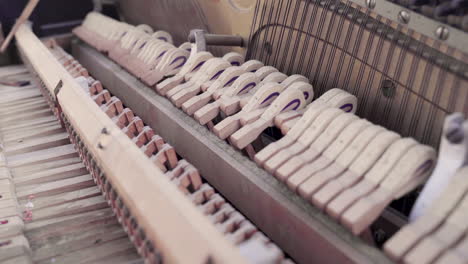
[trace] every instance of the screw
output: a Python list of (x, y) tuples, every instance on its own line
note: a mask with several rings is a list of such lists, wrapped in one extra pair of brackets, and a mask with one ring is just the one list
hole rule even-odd
[(449, 30), (444, 26), (440, 26), (436, 29), (435, 33), (436, 37), (440, 39), (441, 40), (447, 40), (449, 36)]
[(270, 42), (266, 42), (265, 44), (264, 42), (264, 47), (268, 55), (271, 55), (272, 53), (273, 46), (272, 45)]
[(410, 14), (409, 12), (405, 10), (401, 10), (398, 15), (398, 20), (402, 23), (407, 24), (410, 20)]
[(384, 80), (381, 85), (382, 92), (385, 97), (390, 98), (394, 97), (396, 89), (396, 86), (394, 82), (390, 80), (386, 79), (388, 80)]
[(376, 0), (365, 0), (365, 3), (368, 8), (373, 9), (375, 8), (376, 4)]

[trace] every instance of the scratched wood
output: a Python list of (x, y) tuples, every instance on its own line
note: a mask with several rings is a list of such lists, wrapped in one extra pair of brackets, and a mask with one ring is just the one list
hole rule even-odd
[[(7, 263), (88, 263), (111, 259), (118, 263), (128, 263), (141, 260), (139, 255), (111, 210), (68, 139), (68, 134), (49, 109), (45, 99), (39, 95), (38, 88), (34, 86), (18, 87), (1, 85), (0, 94), (10, 99), (0, 101), (0, 141), (2, 148), (0, 152), (7, 162), (1, 165), (2, 179), (9, 179), (0, 181), (0, 224), (0, 236), (0, 242), (10, 242), (5, 246), (0, 246), (0, 263)], [(8, 73), (22, 72), (25, 68), (13, 67), (0, 68), (0, 79), (8, 77)], [(27, 205), (32, 205), (30, 217), (25, 216), (23, 212)], [(30, 75), (21, 78), (31, 79)]]
[[(149, 239), (156, 243), (164, 258), (169, 262), (203, 262), (210, 256), (214, 261), (221, 260), (225, 263), (241, 263), (245, 261), (232, 245), (226, 241), (216, 229), (183, 195), (177, 191), (165, 177), (128, 138), (98, 107), (32, 32), (29, 28), (22, 26), (16, 35), (18, 45), (23, 55), (41, 78), (47, 90), (52, 93), (59, 81), (64, 83), (56, 98), (59, 102), (64, 114), (83, 141), (85, 145), (100, 166), (115, 189)], [(125, 261), (129, 248), (133, 247), (126, 238), (71, 253), (67, 256), (55, 256), (55, 261), (66, 263), (76, 261), (83, 263), (99, 262), (111, 256), (117, 262)], [(29, 171), (39, 171), (34, 167), (48, 161), (50, 168), (56, 168), (52, 163), (71, 158), (76, 154), (72, 144), (11, 156), (7, 163), (15, 169), (27, 167)], [(37, 210), (34, 215), (39, 219), (45, 220), (106, 208), (107, 204), (102, 197), (92, 196), (70, 204), (63, 203)], [(55, 194), (63, 187), (38, 184), (40, 195), (49, 192)], [(115, 140), (104, 139), (102, 147), (98, 148), (95, 141), (102, 139), (102, 127), (108, 128)], [(90, 187), (82, 182), (78, 186)], [(28, 193), (21, 194), (31, 199)], [(140, 177), (127, 177), (130, 175), (137, 175)], [(73, 178), (63, 180), (73, 182)], [(153, 219), (159, 219), (156, 224)], [(182, 249), (185, 254), (179, 254)]]

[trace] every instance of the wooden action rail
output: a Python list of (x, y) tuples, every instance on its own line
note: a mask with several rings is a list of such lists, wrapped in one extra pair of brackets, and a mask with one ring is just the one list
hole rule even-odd
[[(307, 263), (311, 261), (352, 261), (362, 263), (375, 261), (382, 262), (386, 261), (385, 257), (376, 249), (363, 244), (359, 238), (353, 236), (325, 215), (306, 204), (291, 193), (264, 171), (231, 149), (226, 147), (225, 143), (214, 135), (209, 133), (193, 119), (187, 117), (184, 113), (173, 106), (171, 102), (157, 95), (146, 86), (137, 81), (103, 56), (90, 48), (80, 44), (74, 46), (74, 55), (97, 77), (117, 96), (128, 105), (159, 134), (169, 141), (177, 150), (200, 170), (204, 177), (226, 196), (231, 201), (284, 250), (299, 262)], [(176, 75), (161, 82), (171, 86), (171, 82), (180, 82), (185, 78)], [(286, 234), (279, 226), (296, 226)], [(264, 72), (276, 72), (269, 67)], [(284, 77), (279, 72), (275, 78)], [(335, 252), (332, 254), (320, 254), (324, 252)], [(258, 201), (252, 204), (252, 200)], [(301, 236), (301, 240), (296, 239)]]
[[(356, 236), (365, 231), (392, 200), (397, 199), (423, 182), (428, 176), (435, 164), (435, 152), (432, 148), (422, 145), (410, 138), (402, 138), (397, 134), (348, 113), (356, 110), (356, 98), (338, 89), (332, 89), (313, 102), (306, 94), (313, 95), (312, 87), (307, 87), (307, 79), (303, 83), (300, 76), (287, 76), (256, 61), (241, 62), (236, 66), (227, 58), (214, 58), (208, 53), (201, 52), (190, 56), (179, 73), (156, 84), (147, 84), (195, 119), (238, 149), (245, 149), (251, 158), (295, 192), (351, 230)], [(255, 154), (251, 145), (259, 136), (264, 129), (274, 125), (281, 129), (285, 137)], [(87, 29), (82, 28), (79, 36), (101, 35), (88, 25)], [(116, 22), (110, 22), (117, 32), (128, 31), (128, 25), (124, 27)], [(94, 46), (100, 46), (88, 38), (84, 40)], [(111, 56), (113, 60), (120, 64), (119, 60)], [(142, 33), (135, 38), (144, 38)], [(125, 53), (131, 54), (130, 47)], [(294, 103), (297, 107), (289, 108)], [(113, 53), (110, 46), (108, 52)], [(126, 90), (122, 94), (130, 94)], [(107, 20), (101, 17), (97, 20)]]
[(93, 176), (99, 171), (105, 175), (107, 191), (118, 196), (134, 221), (144, 232), (143, 240), (148, 241), (160, 252), (163, 259), (175, 263), (203, 263), (207, 262), (232, 263), (244, 263), (245, 261), (239, 254), (204, 217), (148, 159), (136, 146), (99, 108), (37, 38), (27, 26), (21, 25), (16, 35), (18, 45), (27, 59), (51, 93), (58, 102), (63, 115), (79, 137), (88, 154), (94, 159)]
[[(197, 169), (184, 159), (179, 160), (174, 148), (169, 144), (165, 143), (163, 138), (158, 135), (128, 108), (116, 97), (111, 95), (108, 90), (103, 88), (100, 82), (86, 75), (86, 71), (78, 71), (74, 68), (65, 67), (72, 73), (80, 72), (84, 74), (76, 78), (84, 90), (95, 102), (140, 149), (156, 166), (162, 170), (165, 174), (197, 207), (224, 235), (228, 239), (241, 249), (256, 246), (256, 259), (267, 258), (275, 262), (287, 263), (291, 261), (284, 258), (284, 253), (239, 212), (232, 207), (212, 186), (203, 181)], [(49, 46), (53, 55), (64, 65), (76, 64), (78, 68), (82, 67), (59, 46), (52, 41)]]
[[(173, 104), (198, 120), (201, 124), (206, 125), (217, 135), (223, 139), (227, 139), (233, 146), (246, 152), (252, 159), (255, 152), (253, 144), (265, 129), (275, 125), (286, 128), (296, 122), (306, 106), (314, 99), (314, 90), (306, 78), (300, 75), (293, 75), (289, 77), (273, 68), (255, 60), (251, 60), (244, 63), (244, 58), (240, 54), (229, 53), (221, 58), (215, 58), (208, 52), (197, 53), (188, 47), (191, 51), (190, 56), (180, 56), (173, 59), (163, 59), (170, 54), (171, 45), (156, 39), (148, 34), (151, 30), (144, 31), (139, 27), (132, 27), (115, 21), (96, 13), (90, 13), (81, 27), (75, 28), (75, 33), (91, 45), (99, 47), (99, 42), (105, 42), (102, 38), (105, 34), (99, 30), (93, 31), (99, 22), (111, 31), (117, 32), (123, 37), (110, 40), (116, 44), (112, 47), (108, 46), (107, 50), (109, 57), (150, 86), (154, 86), (157, 91), (167, 97)], [(177, 58), (184, 58), (184, 62), (179, 65), (180, 70), (173, 73), (177, 74), (158, 83), (165, 75), (159, 74), (158, 68), (166, 68), (175, 63)], [(348, 94), (345, 100), (335, 101), (341, 105), (331, 103), (331, 106), (344, 107), (346, 111), (354, 112), (356, 108), (356, 97), (339, 90), (343, 94)], [(149, 81), (139, 73), (149, 69), (148, 75), (155, 74), (159, 76), (158, 80)], [(275, 120), (277, 115), (292, 112), (296, 113), (281, 121)], [(214, 121), (215, 117), (219, 120), (221, 111), (227, 117), (215, 126)], [(150, 63), (145, 70), (132, 62), (141, 61), (143, 65)], [(151, 38), (154, 44), (147, 44)]]
[[(370, 127), (362, 126), (363, 121), (348, 113), (356, 110), (356, 98), (339, 89), (332, 89), (316, 100), (313, 100), (314, 89), (303, 76), (289, 76), (273, 71), (261, 76), (256, 73), (263, 73), (261, 65), (255, 61), (248, 61), (245, 67), (240, 60), (235, 67), (227, 55), (221, 58), (193, 54), (179, 73), (186, 73), (182, 79), (177, 79), (172, 88), (164, 89), (165, 95), (175, 106), (193, 114), (203, 125), (207, 121), (211, 122), (216, 117), (223, 120), (216, 124), (208, 123), (208, 127), (239, 150), (245, 149), (250, 158), (282, 181), (292, 190), (332, 216), (350, 229), (356, 236), (366, 230), (392, 200), (400, 197), (424, 181), (435, 164), (435, 151), (429, 147), (418, 144), (412, 139), (400, 139), (399, 135), (369, 123)], [(278, 122), (286, 134), (285, 139), (274, 143), (262, 150), (254, 158), (255, 152), (252, 144), (266, 128), (276, 125)], [(209, 96), (218, 101), (207, 104), (195, 111), (188, 109), (194, 104), (189, 101), (210, 90)], [(127, 46), (127, 51), (113, 48), (109, 50), (112, 59), (121, 65), (121, 61), (111, 54), (117, 52), (131, 55), (127, 33), (116, 47)], [(292, 113), (290, 120), (274, 120), (282, 113)], [(143, 34), (135, 28), (134, 38), (145, 38)], [(227, 117), (218, 116), (218, 105)], [(237, 101), (229, 107), (223, 104), (227, 101)], [(192, 69), (193, 75), (189, 75), (187, 69)], [(354, 129), (345, 130), (349, 124)], [(257, 67), (246, 69), (255, 63)], [(204, 64), (197, 69), (195, 65)], [(400, 159), (403, 154), (407, 155)]]

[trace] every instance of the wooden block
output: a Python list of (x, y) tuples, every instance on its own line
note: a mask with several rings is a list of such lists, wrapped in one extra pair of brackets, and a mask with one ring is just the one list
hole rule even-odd
[[(416, 245), (418, 241), (429, 234), (433, 233), (443, 222), (448, 215), (450, 215), (465, 195), (465, 191), (468, 184), (463, 176), (467, 172), (465, 168), (459, 171), (460, 174), (456, 176), (440, 197), (429, 209), (427, 215), (419, 218), (404, 228), (389, 240), (384, 246), (385, 252), (395, 260), (401, 260), (409, 250)], [(411, 233), (413, 238), (414, 239), (410, 239), (407, 233)], [(463, 243), (459, 243), (461, 246)]]
[(43, 183), (73, 177), (87, 174), (87, 171), (85, 167), (82, 163), (76, 163), (68, 165), (62, 166), (50, 169), (46, 169), (39, 172), (33, 173), (26, 175), (20, 177), (19, 175), (14, 179), (14, 183), (18, 186), (22, 186), (26, 185)]
[(27, 165), (31, 165), (41, 163), (48, 161), (53, 161), (66, 158), (70, 158), (77, 155), (73, 145), (69, 144), (70, 145), (65, 145), (51, 148), (32, 152), (23, 154), (15, 155), (8, 157), (8, 165), (13, 168)]
[(31, 258), (28, 256), (22, 255), (24, 256), (19, 256), (5, 260), (2, 260), (2, 263), (5, 264), (31, 264), (33, 263)]
[(465, 237), (455, 245), (453, 249), (454, 253), (455, 253), (461, 256), (465, 259), (468, 257), (468, 250), (467, 252), (468, 246), (468, 239), (466, 235), (465, 236)]
[(107, 103), (111, 100), (111, 96), (108, 90), (104, 90), (98, 94), (91, 97), (97, 105), (101, 106), (106, 104)]
[(211, 121), (218, 116), (219, 112), (219, 105), (218, 101), (215, 101), (204, 106), (198, 110), (194, 113), (194, 117), (201, 125), (205, 125)]
[(225, 204), (223, 205), (222, 205), (219, 211), (218, 211), (214, 214), (209, 216), (210, 219), (212, 223), (217, 224), (226, 221), (232, 213), (236, 212), (234, 208), (230, 205), (229, 204)]
[(408, 150), (404, 157), (400, 159), (394, 170), (383, 180), (378, 189), (374, 190), (370, 195), (361, 199), (348, 209), (343, 215), (341, 220), (345, 225), (351, 229), (354, 234), (359, 234), (372, 223), (392, 200), (411, 190), (428, 177), (432, 170), (435, 163), (435, 152), (432, 148), (422, 145), (416, 145)]
[(190, 195), (190, 199), (195, 205), (199, 205), (208, 200), (209, 200), (210, 197), (215, 194), (215, 192), (213, 188), (209, 185), (205, 183), (200, 188), (200, 189)]
[(168, 169), (172, 169), (176, 167), (178, 161), (176, 153), (173, 147), (168, 144), (164, 144), (161, 149), (155, 154), (150, 157), (150, 160), (159, 168), (165, 173)]
[(451, 251), (447, 251), (434, 262), (436, 264), (441, 264), (445, 263), (458, 264), (466, 263), (466, 257), (460, 255), (452, 252)]
[[(123, 239), (128, 239), (127, 235), (120, 225), (117, 223), (99, 226), (95, 225), (85, 226), (79, 229), (60, 234), (52, 235), (45, 237), (40, 240), (36, 240), (30, 244), (34, 249), (34, 253), (33, 260), (36, 262), (46, 261), (57, 256), (62, 256), (90, 248), (98, 247), (103, 244), (108, 243), (114, 240)], [(54, 241), (53, 245), (48, 241)]]
[(269, 145), (261, 151), (256, 155), (256, 162), (259, 164), (263, 164), (274, 155), (282, 149), (288, 147), (299, 138), (306, 129), (325, 108), (327, 108), (327, 105), (314, 102), (309, 107), (305, 115), (301, 119), (298, 126), (284, 137), (278, 141)]
[(52, 195), (66, 192), (84, 188), (94, 186), (94, 182), (90, 174), (86, 174), (88, 175), (78, 176), (61, 180), (57, 180), (52, 182), (42, 183), (20, 187), (17, 188), (17, 197), (20, 199), (25, 199), (30, 196), (38, 197)]
[(144, 125), (143, 121), (138, 117), (135, 117), (130, 123), (127, 127), (123, 128), (122, 131), (123, 132), (131, 139), (132, 139), (137, 136), (143, 131)]
[(24, 204), (30, 202), (34, 205), (34, 209), (39, 209), (75, 201), (101, 195), (99, 188), (95, 186), (88, 187), (79, 189), (72, 191), (39, 197), (31, 197), (23, 198), (19, 203)]
[(52, 135), (64, 131), (60, 124), (55, 122), (54, 123), (45, 125), (41, 127), (37, 127), (34, 129), (18, 132), (7, 136), (4, 135), (3, 140), (5, 143), (12, 142), (18, 142), (38, 137)]
[[(274, 125), (274, 117), (284, 111), (295, 110), (304, 108), (309, 101), (305, 99), (305, 94), (309, 95), (314, 93), (311, 84), (303, 82), (296, 82), (281, 92), (277, 99), (272, 102), (270, 106), (257, 109), (252, 109), (246, 113), (241, 117), (240, 122), (244, 127), (232, 135), (231, 139), (233, 143), (237, 148), (242, 149), (255, 140), (266, 128)], [(264, 111), (260, 109), (265, 109)]]
[[(0, 218), (0, 239), (10, 237), (17, 236), (22, 234), (24, 229), (24, 223), (21, 217), (19, 216), (8, 216), (10, 217)], [(1, 208), (0, 211), (1, 213)]]
[(13, 217), (22, 216), (22, 214), (19, 209), (16, 203), (15, 205), (7, 208), (2, 208), (0, 211), (0, 217), (3, 218)]
[(82, 164), (82, 162), (80, 158), (76, 154), (71, 157), (72, 158), (67, 157), (60, 159), (36, 164), (28, 165), (23, 166), (11, 169), (11, 173), (13, 177), (14, 178), (27, 176), (31, 174), (35, 174), (35, 173), (51, 169), (74, 164)]
[(245, 219), (245, 217), (241, 215), (241, 214), (237, 212), (232, 212), (227, 219), (221, 223), (218, 223), (217, 226), (218, 230), (220, 230), (223, 234), (232, 233)]
[(0, 115), (0, 120), (4, 120), (12, 117), (21, 116), (25, 113), (27, 113), (39, 111), (44, 110), (49, 108), (49, 105), (44, 101), (39, 104), (19, 104), (17, 108), (15, 109), (2, 109), (2, 111)]
[(202, 185), (202, 181), (197, 169), (192, 166), (185, 168), (183, 173), (180, 176), (173, 180), (174, 183), (185, 193), (192, 193), (198, 190), (199, 190)]
[(251, 237), (254, 233), (258, 231), (256, 227), (251, 223), (247, 220), (245, 220), (241, 222), (240, 221), (239, 225), (235, 231), (230, 233), (226, 235), (226, 238), (232, 242), (233, 243), (237, 245), (245, 241)]
[[(336, 194), (353, 185), (361, 179), (367, 171), (377, 166), (376, 170), (384, 174), (381, 178), (386, 174), (384, 166), (380, 166), (377, 162), (391, 145), (401, 137), (393, 132), (384, 132), (386, 133), (381, 133), (368, 144), (368, 145), (352, 163), (344, 173), (333, 179), (327, 178), (329, 179), (310, 178), (308, 181), (304, 182), (304, 186), (309, 184), (309, 191), (311, 186), (315, 186), (314, 192), (332, 180), (341, 186), (331, 192)], [(307, 193), (307, 195), (313, 195), (310, 198), (315, 205), (322, 209), (324, 208), (326, 201), (322, 202), (316, 198), (314, 200), (314, 194)], [(391, 164), (395, 164), (398, 159), (409, 147), (403, 150), (398, 152), (398, 155), (394, 155), (396, 160)], [(390, 170), (391, 166), (387, 166), (388, 170)]]
[(68, 133), (60, 133), (53, 135), (49, 135), (41, 137), (37, 137), (33, 139), (29, 139), (25, 140), (20, 143), (16, 144), (10, 144), (5, 148), (5, 152), (9, 155), (14, 155), (32, 152), (61, 146), (65, 144), (69, 143), (69, 137)]
[(63, 216), (82, 213), (96, 210), (105, 208), (108, 206), (105, 200), (99, 196), (95, 196), (97, 197), (92, 197), (85, 199), (80, 200), (54, 206), (44, 208), (35, 210), (33, 210), (32, 221), (51, 219)]
[(324, 155), (325, 162), (322, 164), (328, 164), (328, 160), (335, 160), (341, 153), (364, 128), (369, 123), (360, 119), (356, 120), (354, 116), (349, 114), (344, 113), (336, 118), (319, 138), (312, 143), (310, 148), (309, 148), (304, 152), (291, 158), (278, 168), (277, 169), (274, 174), (277, 178), (284, 179), (288, 178), (305, 164), (314, 162), (316, 158), (320, 159), (319, 155)]
[(273, 173), (275, 172), (277, 168), (290, 158), (301, 153), (307, 149), (315, 140), (328, 126), (337, 116), (343, 113), (342, 111), (338, 109), (329, 108), (323, 109), (325, 108), (311, 108), (313, 114), (308, 115), (314, 122), (310, 122), (310, 126), (302, 133), (303, 136), (298, 137), (297, 141), (289, 147), (284, 149), (276, 154), (265, 163), (265, 168), (268, 172)]
[(203, 89), (207, 83), (202, 84), (201, 88), (205, 91), (201, 94), (193, 97), (182, 104), (182, 108), (187, 114), (192, 115), (196, 111), (206, 104), (211, 100), (213, 93), (222, 89), (225, 90), (232, 85), (238, 78), (242, 74), (246, 72), (240, 67), (229, 67), (213, 82), (205, 89)]
[(468, 206), (468, 196), (465, 195), (465, 197), (459, 204), (455, 210), (449, 215), (447, 217), (443, 224), (436, 230), (423, 239), (422, 241), (411, 250), (405, 258), (406, 261), (413, 262), (417, 261), (420, 263), (431, 263), (440, 255), (444, 252), (451, 249), (464, 235), (468, 228), (468, 224), (465, 218), (466, 214), (465, 213)]
[[(11, 173), (9, 169), (5, 167), (0, 167), (0, 181), (7, 180), (12, 181), (13, 179), (11, 175)], [(1, 160), (3, 158), (0, 158), (0, 163), (2, 163)]]
[(25, 222), (25, 230), (28, 234), (29, 240), (33, 241), (41, 238), (60, 233), (64, 233), (68, 230), (72, 230), (79, 229), (85, 226), (94, 225), (101, 225), (111, 223), (118, 223), (113, 212), (109, 207), (105, 208), (76, 214), (71, 214), (48, 219), (33, 219), (33, 222)]
[(0, 119), (0, 122), (5, 126), (13, 125), (17, 123), (17, 120), (31, 120), (39, 118), (44, 117), (50, 116), (52, 114), (51, 110), (49, 108), (45, 109), (41, 109), (30, 113), (24, 113), (18, 114), (14, 116), (10, 116), (6, 118)]
[(206, 215), (211, 215), (213, 214), (220, 209), (222, 205), (226, 203), (226, 201), (218, 194), (213, 194), (213, 195), (209, 197), (207, 201), (205, 203), (198, 206), (201, 211)]
[[(127, 237), (101, 244), (95, 247), (89, 247), (66, 255), (60, 256), (55, 257), (55, 261), (59, 263), (74, 263), (78, 261), (84, 263), (98, 262), (102, 259), (105, 259), (109, 257), (114, 256), (122, 252), (134, 247), (132, 243), (131, 243)], [(37, 262), (38, 264), (43, 263), (50, 263), (49, 259)]]
[(27, 239), (23, 236), (16, 236), (14, 237), (4, 238), (0, 239), (0, 259), (1, 261), (9, 259), (14, 257), (25, 256), (23, 255), (29, 256), (31, 253)]
[(49, 124), (59, 124), (55, 116), (49, 115), (49, 116), (33, 119), (35, 120), (29, 120), (25, 122), (21, 122), (21, 124), (13, 124), (9, 126), (2, 125), (2, 129), (1, 127), (0, 130), (4, 134), (9, 132), (10, 131), (13, 133), (15, 133), (24, 129), (24, 128), (29, 129), (27, 128), (32, 129), (38, 127), (51, 125)]
[[(351, 163), (362, 151), (367, 145), (378, 133), (383, 131), (383, 128), (374, 126), (369, 126), (364, 129), (351, 143), (347, 144), (346, 148), (342, 149), (338, 146), (332, 150), (337, 152), (329, 154), (329, 157), (335, 158), (337, 166), (332, 172), (327, 175), (331, 176), (336, 175), (342, 171), (339, 167), (346, 169)], [(287, 179), (287, 184), (292, 188), (296, 188), (308, 179), (313, 175), (320, 175), (314, 170), (315, 174), (312, 174), (307, 171), (307, 167), (314, 166), (318, 168), (323, 168), (323, 166), (319, 164), (315, 165), (310, 165), (303, 167)], [(325, 151), (325, 157), (327, 157), (327, 151)], [(330, 160), (329, 158), (325, 158), (325, 160)]]
[(121, 129), (122, 129), (128, 126), (132, 121), (135, 117), (135, 116), (132, 110), (127, 108), (125, 108), (119, 115), (113, 118), (112, 119), (115, 124)]

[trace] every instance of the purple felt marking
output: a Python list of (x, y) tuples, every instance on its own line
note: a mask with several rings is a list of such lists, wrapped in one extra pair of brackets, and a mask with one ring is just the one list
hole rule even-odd
[(221, 75), (224, 71), (225, 70), (221, 70), (217, 72), (210, 80), (210, 81), (215, 79), (219, 77), (219, 75)]
[(257, 84), (254, 82), (252, 82), (248, 84), (241, 89), (237, 94), (238, 95), (244, 91), (255, 86)]
[(187, 52), (191, 52), (191, 48), (189, 48), (185, 50), (189, 51)]
[(166, 52), (166, 51), (162, 52), (157, 58), (157, 59), (163, 56)]
[(180, 56), (176, 58), (171, 62), (170, 66), (171, 65), (180, 60), (183, 60), (181, 64), (180, 64), (176, 67), (174, 69), (180, 68), (181, 67), (186, 63), (187, 59), (185, 56)]
[(236, 76), (232, 78), (222, 87), (225, 87), (231, 84), (237, 79), (238, 79), (239, 76)]
[(292, 109), (293, 110), (297, 110), (297, 109), (300, 105), (301, 101), (299, 99), (295, 99), (293, 100), (286, 105), (281, 111), (282, 112), (290, 107), (290, 106), (295, 105)]
[(308, 92), (304, 92), (303, 91), (305, 100), (307, 100), (309, 97), (310, 96)]
[(240, 62), (235, 61), (231, 63), (231, 65), (236, 66), (240, 66)]
[(145, 42), (138, 48), (141, 49), (145, 46), (147, 42)]
[(124, 32), (121, 36), (122, 37), (124, 37), (127, 33), (128, 32)]
[(346, 112), (351, 112), (353, 109), (353, 105), (351, 104), (346, 104), (342, 106), (341, 105), (340, 109)]
[(200, 68), (206, 61), (203, 61), (199, 63), (192, 71), (192, 72)]
[(166, 42), (168, 41), (167, 38), (163, 37), (159, 37), (157, 38)]
[(422, 175), (428, 171), (433, 165), (434, 161), (432, 160), (427, 160), (417, 169), (415, 173), (416, 177), (418, 177)]
[(262, 102), (261, 102), (260, 106), (261, 105), (265, 103), (270, 100), (270, 99), (274, 97), (279, 96), (279, 93), (277, 92), (275, 92), (271, 94)]

